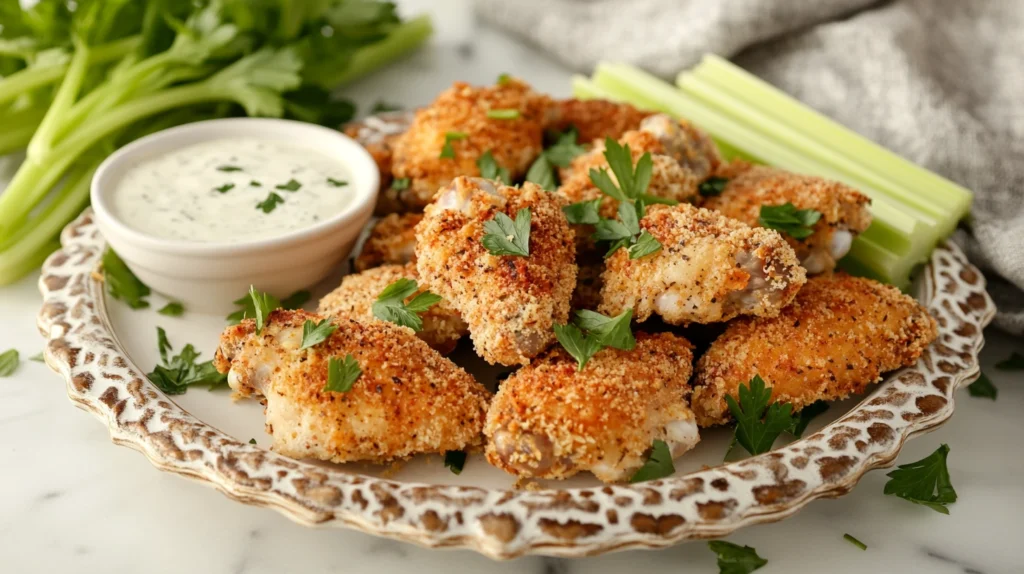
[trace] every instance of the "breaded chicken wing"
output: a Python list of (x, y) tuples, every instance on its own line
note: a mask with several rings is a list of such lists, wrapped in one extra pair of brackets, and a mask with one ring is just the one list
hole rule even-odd
[(588, 144), (597, 140), (602, 141), (606, 138), (619, 139), (626, 131), (638, 129), (642, 120), (653, 113), (639, 110), (629, 104), (596, 99), (592, 100), (579, 100), (574, 98), (554, 102), (552, 111), (549, 115), (547, 129), (562, 132), (574, 126), (578, 134), (577, 141), (582, 144)]
[(690, 345), (684, 338), (668, 333), (653, 334), (637, 333), (635, 350), (627, 351), (607, 348), (594, 355), (581, 372), (576, 361), (560, 347), (554, 347), (525, 367), (518, 370), (502, 383), (488, 412), (485, 433), (487, 437), (486, 456), (490, 463), (510, 473), (526, 477), (563, 479), (582, 471), (590, 471), (603, 482), (625, 481), (641, 466), (654, 439), (665, 440), (674, 458), (693, 448), (699, 440), (696, 422), (688, 404), (692, 354)]
[[(395, 190), (395, 210), (418, 211), (430, 202), (438, 190), (459, 175), (479, 176), (478, 159), (489, 151), (498, 165), (508, 170), (513, 180), (519, 180), (543, 148), (543, 132), (551, 101), (545, 96), (533, 92), (527, 84), (514, 78), (492, 86), (474, 87), (464, 83), (457, 83), (439, 95), (431, 105), (417, 111), (412, 126), (392, 144), (392, 174), (396, 180), (409, 180), (406, 189)], [(451, 154), (443, 153), (450, 146)]]
[(701, 427), (724, 423), (731, 419), (725, 399), (726, 395), (737, 396), (739, 386), (758, 374), (772, 390), (772, 401), (790, 402), (798, 410), (818, 400), (837, 400), (862, 392), (885, 372), (914, 364), (925, 349), (937, 336), (937, 326), (924, 307), (892, 286), (839, 273), (831, 277), (821, 276), (810, 279), (791, 304), (775, 317), (741, 318), (730, 324), (697, 363), (693, 407)]
[[(434, 203), (427, 207), (424, 219), (417, 227), (417, 267), (423, 283), (457, 309), (467, 323), (478, 355), (493, 364), (525, 364), (554, 340), (553, 324), (567, 322), (571, 294), (575, 285), (577, 271), (573, 234), (561, 209), (562, 201), (533, 183), (526, 183), (520, 188), (501, 185), (481, 178), (459, 177), (439, 192)], [(524, 207), (532, 213), (528, 256), (493, 255), (483, 246), (484, 226), (500, 212), (512, 218)]]
[[(390, 284), (400, 279), (418, 280), (418, 275), (414, 263), (403, 265), (385, 265), (344, 277), (340, 286), (319, 301), (318, 313), (339, 320), (349, 319), (364, 322), (378, 321), (372, 311), (373, 304), (384, 289)], [(423, 328), (416, 334), (441, 354), (446, 354), (452, 351), (461, 337), (468, 333), (467, 326), (458, 313), (447, 301), (443, 300), (428, 309), (420, 315), (423, 323)], [(427, 290), (422, 286), (415, 295)]]
[[(262, 396), (265, 402), (266, 428), (273, 437), (273, 451), (288, 456), (337, 462), (362, 461), (385, 462), (421, 453), (441, 453), (480, 444), (489, 393), (473, 377), (418, 339), (410, 329), (382, 322), (364, 323), (348, 320), (335, 320), (338, 329), (324, 342), (300, 351), (304, 321), (321, 321), (321, 316), (303, 311), (276, 310), (269, 315), (261, 333), (257, 334), (254, 319), (247, 319), (223, 332), (213, 365), (222, 373), (227, 373), (230, 387), (243, 396)], [(341, 359), (351, 354), (362, 370), (348, 392), (326, 391), (329, 358)]]
[(669, 324), (709, 323), (726, 321), (740, 315), (774, 316), (791, 301), (806, 280), (804, 269), (799, 266), (793, 250), (777, 232), (760, 228), (752, 228), (715, 212), (685, 204), (674, 206), (650, 206), (639, 226), (655, 237), (662, 245), (661, 251), (631, 261), (626, 249), (618, 249), (606, 261), (599, 311), (607, 315), (616, 315), (628, 308), (633, 308), (636, 321), (643, 321), (656, 313)]
[(821, 213), (821, 217), (813, 227), (814, 233), (803, 240), (785, 236), (800, 258), (802, 266), (812, 275), (833, 270), (837, 261), (849, 251), (854, 238), (869, 226), (871, 217), (868, 207), (871, 199), (845, 184), (817, 177), (801, 175), (766, 166), (754, 165), (741, 161), (735, 161), (719, 170), (719, 175), (730, 179), (720, 195), (708, 198), (702, 205), (752, 226), (758, 226), (761, 206), (791, 203), (798, 209), (814, 209)]
[(415, 227), (423, 217), (421, 213), (407, 213), (403, 214), (390, 214), (382, 218), (375, 223), (354, 262), (355, 271), (362, 271), (385, 264), (403, 264), (415, 261)]
[(676, 119), (664, 114), (656, 114), (644, 119), (640, 125), (640, 130), (655, 136), (663, 147), (663, 153), (673, 158), (679, 165), (692, 173), (699, 181), (703, 181), (713, 174), (722, 163), (720, 152), (710, 135), (684, 119)]
[(405, 111), (387, 112), (372, 116), (360, 121), (348, 123), (342, 127), (343, 132), (357, 141), (370, 153), (377, 165), (380, 176), (380, 193), (375, 211), (381, 215), (395, 211), (399, 206), (395, 197), (396, 191), (391, 189), (392, 179), (392, 146), (398, 136), (407, 130), (413, 118), (413, 113)]

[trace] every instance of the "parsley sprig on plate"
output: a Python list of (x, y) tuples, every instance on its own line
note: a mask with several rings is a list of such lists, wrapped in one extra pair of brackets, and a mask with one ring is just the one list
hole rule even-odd
[(453, 474), (458, 475), (463, 471), (467, 456), (466, 452), (462, 451), (446, 451), (444, 457), (444, 466), (450, 470)]
[(578, 363), (578, 370), (582, 370), (593, 355), (607, 346), (628, 351), (633, 350), (636, 342), (630, 328), (632, 309), (628, 308), (617, 316), (609, 317), (593, 311), (585, 310), (576, 311), (573, 321), (564, 325), (554, 325), (555, 336), (563, 347)]
[(149, 307), (149, 303), (145, 298), (151, 294), (150, 288), (140, 281), (114, 251), (108, 248), (103, 255), (102, 262), (104, 281), (108, 292), (113, 298), (123, 301), (132, 309), (140, 309)]
[(377, 299), (372, 306), (372, 313), (376, 318), (410, 328), (418, 332), (422, 330), (423, 323), (420, 315), (442, 300), (440, 296), (428, 291), (421, 292), (407, 302), (406, 300), (419, 290), (417, 281), (406, 278), (401, 278), (391, 283), (379, 294)]
[(487, 150), (477, 161), (477, 165), (480, 171), (481, 178), (489, 179), (499, 181), (507, 185), (511, 185), (511, 177), (508, 169), (499, 165), (493, 156), (491, 150)]
[(950, 514), (947, 505), (956, 502), (957, 494), (951, 482), (947, 466), (947, 456), (950, 450), (949, 445), (943, 444), (928, 457), (912, 463), (901, 465), (886, 475), (890, 478), (884, 488), (884, 494), (897, 496), (914, 503), (923, 505), (943, 514)]
[[(261, 294), (264, 300), (271, 310), (279, 308), (288, 309), (297, 309), (301, 307), (310, 299), (311, 295), (309, 291), (301, 290), (292, 294), (288, 297), (280, 301), (272, 295), (268, 293)], [(225, 317), (229, 325), (238, 324), (243, 318), (252, 318), (256, 316), (255, 301), (249, 292), (247, 294), (233, 302), (233, 303), (241, 308)]]
[(564, 132), (557, 134), (554, 138), (554, 143), (545, 149), (533, 162), (527, 172), (526, 181), (535, 183), (547, 191), (554, 191), (557, 187), (555, 167), (567, 168), (572, 160), (585, 152), (586, 148), (577, 143), (578, 133), (575, 128), (571, 127)]
[(336, 392), (347, 392), (351, 390), (354, 383), (361, 375), (362, 371), (358, 363), (351, 354), (347, 354), (343, 359), (332, 357), (328, 359), (328, 377), (323, 391)]
[(671, 452), (666, 443), (656, 438), (652, 443), (651, 452), (642, 467), (638, 469), (630, 479), (630, 483), (637, 483), (667, 477), (673, 475), (675, 471)]
[(168, 395), (184, 394), (191, 385), (208, 385), (211, 390), (227, 385), (227, 375), (218, 372), (214, 367), (212, 361), (196, 362), (200, 354), (191, 344), (185, 345), (179, 354), (169, 358), (169, 352), (173, 349), (163, 328), (157, 326), (158, 342), (158, 348), (161, 360), (147, 376), (151, 382)]
[(13, 374), (17, 369), (20, 363), (19, 352), (15, 349), (10, 349), (0, 354), (0, 377), (7, 377)]
[(725, 541), (716, 540), (708, 542), (708, 546), (718, 557), (717, 564), (720, 570), (720, 574), (748, 574), (766, 565), (768, 561), (758, 555), (754, 548), (747, 546), (741, 546)]
[(793, 418), (791, 404), (771, 403), (771, 388), (767, 388), (765, 383), (759, 375), (755, 375), (747, 384), (741, 384), (738, 389), (739, 402), (729, 394), (725, 398), (729, 409), (736, 421), (734, 440), (752, 455), (764, 453), (771, 449), (775, 441), (782, 433), (791, 429), (800, 422)]
[(822, 216), (821, 212), (813, 209), (797, 209), (792, 203), (788, 203), (780, 205), (764, 205), (760, 206), (759, 223), (762, 227), (776, 230), (797, 239), (805, 239), (813, 234), (813, 227)]
[(480, 243), (493, 255), (502, 256), (516, 256), (525, 257), (529, 256), (529, 241), (531, 226), (531, 212), (527, 207), (518, 211), (514, 220), (502, 212), (497, 212), (494, 218), (484, 223), (483, 227), (485, 232)]
[(980, 373), (978, 379), (972, 383), (967, 388), (970, 396), (980, 398), (988, 398), (992, 400), (996, 400), (998, 395), (998, 390), (991, 381), (984, 373)]

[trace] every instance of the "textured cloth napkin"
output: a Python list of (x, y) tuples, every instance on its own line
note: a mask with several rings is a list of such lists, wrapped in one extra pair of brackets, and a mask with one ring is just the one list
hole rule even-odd
[(726, 57), (816, 109), (873, 140), (976, 192), (971, 221), (955, 238), (987, 273), (989, 289), (999, 309), (995, 324), (1015, 334), (1024, 334), (1024, 41), (1024, 0), (897, 0), (889, 2), (845, 0), (478, 0), (478, 14), (489, 22), (527, 38), (576, 69), (588, 73), (599, 60), (630, 62), (668, 79), (698, 62), (704, 53), (713, 52)]

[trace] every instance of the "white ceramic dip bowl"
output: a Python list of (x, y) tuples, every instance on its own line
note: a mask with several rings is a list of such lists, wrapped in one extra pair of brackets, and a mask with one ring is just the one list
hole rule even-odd
[[(251, 286), (279, 297), (285, 297), (322, 279), (349, 255), (362, 229), (372, 214), (379, 186), (379, 172), (370, 154), (354, 140), (337, 131), (311, 124), (287, 120), (259, 118), (233, 118), (199, 122), (168, 129), (143, 138), (120, 149), (102, 163), (92, 180), (91, 201), (97, 224), (107, 242), (141, 281), (154, 290), (182, 303), (190, 310), (217, 313), (232, 310), (232, 301), (244, 295)], [(113, 206), (113, 196), (126, 172), (140, 163), (196, 144), (225, 138), (249, 138), (310, 148), (336, 161), (347, 175), (348, 183), (337, 192), (351, 194), (351, 199), (340, 211), (302, 228), (266, 238), (246, 239), (234, 242), (202, 242), (163, 238), (148, 234), (125, 223)]]

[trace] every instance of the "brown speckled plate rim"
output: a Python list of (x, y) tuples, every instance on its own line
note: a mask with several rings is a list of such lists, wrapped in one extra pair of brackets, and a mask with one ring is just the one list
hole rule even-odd
[(588, 556), (616, 550), (663, 547), (686, 540), (722, 537), (746, 525), (782, 520), (816, 498), (839, 496), (851, 490), (866, 471), (891, 465), (907, 438), (935, 429), (953, 415), (955, 391), (979, 376), (978, 354), (984, 343), (982, 330), (996, 313), (981, 274), (954, 244), (939, 245), (922, 275), (921, 299), (939, 323), (939, 338), (914, 366), (889, 375), (860, 404), (819, 432), (760, 456), (680, 476), (641, 484), (558, 490), (502, 490), (402, 482), (352, 474), (295, 460), (237, 440), (196, 419), (169, 400), (133, 365), (119, 344), (106, 314), (102, 285), (95, 274), (105, 245), (88, 209), (62, 231), (62, 247), (45, 261), (39, 286), (44, 298), (37, 325), (48, 342), (45, 353), (47, 363), (65, 379), (70, 400), (107, 423), (113, 442), (142, 451), (157, 468), (199, 480), (246, 504), (270, 507), (303, 524), (347, 527), (424, 546), (468, 548), (501, 560), (527, 554)]

